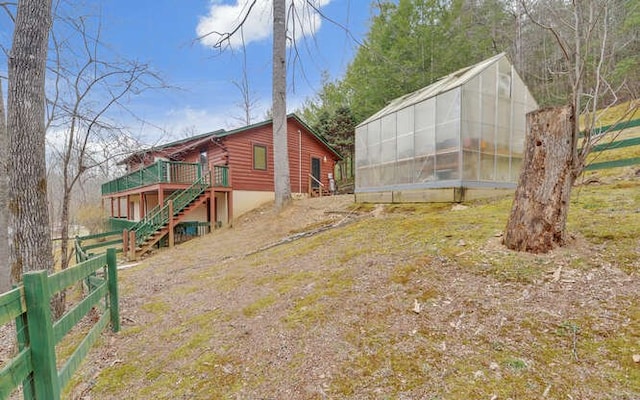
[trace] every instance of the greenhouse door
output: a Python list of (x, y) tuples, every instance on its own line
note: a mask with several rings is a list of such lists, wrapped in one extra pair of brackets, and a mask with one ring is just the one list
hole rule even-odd
[(318, 158), (312, 158), (311, 161), (311, 175), (316, 179), (312, 179), (311, 186), (313, 189), (317, 189), (319, 186), (319, 182), (321, 181), (320, 166), (320, 159)]

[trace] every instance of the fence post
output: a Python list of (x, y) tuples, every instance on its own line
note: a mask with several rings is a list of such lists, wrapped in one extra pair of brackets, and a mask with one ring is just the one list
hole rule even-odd
[(127, 229), (123, 229), (123, 237), (122, 242), (123, 240), (123, 246), (122, 251), (123, 249), (123, 253), (128, 259), (129, 251), (129, 247), (128, 242), (129, 236), (128, 231)]
[(57, 373), (55, 349), (56, 344), (53, 332), (52, 319), (50, 304), (51, 295), (48, 282), (47, 270), (24, 273), (23, 278), (30, 340), (36, 399), (60, 400), (60, 386)]
[(132, 231), (129, 232), (129, 261), (136, 261), (136, 232), (132, 230)]
[(117, 262), (115, 249), (109, 248), (106, 253), (107, 261), (107, 266), (108, 282), (110, 315), (113, 332), (117, 332), (120, 330), (119, 309), (119, 301), (117, 275)]

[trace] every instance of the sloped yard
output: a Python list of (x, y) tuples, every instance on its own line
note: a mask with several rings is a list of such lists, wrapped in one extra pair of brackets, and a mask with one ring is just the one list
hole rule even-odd
[[(69, 392), (69, 398), (102, 399), (385, 399), (640, 399), (640, 364), (633, 357), (640, 354), (640, 179), (628, 168), (622, 178), (611, 178), (605, 183), (575, 188), (569, 227), (574, 237), (569, 246), (546, 255), (517, 254), (501, 247), (500, 240), (511, 202), (509, 198), (463, 205), (354, 205), (350, 196), (302, 200), (278, 216), (268, 206), (240, 219), (234, 226), (157, 254), (120, 273), (123, 329), (119, 334), (105, 335), (100, 346), (93, 350)], [(269, 247), (292, 234), (301, 238)], [(315, 231), (316, 235), (302, 236), (300, 232)]]

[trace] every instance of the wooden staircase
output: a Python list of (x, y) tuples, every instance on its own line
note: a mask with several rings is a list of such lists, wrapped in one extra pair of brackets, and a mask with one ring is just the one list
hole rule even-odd
[(198, 197), (185, 208), (182, 210), (174, 214), (173, 220), (163, 225), (142, 242), (136, 241), (136, 258), (151, 250), (158, 242), (168, 234), (170, 230), (183, 220), (190, 212), (210, 199), (210, 192), (206, 191)]
[(313, 188), (311, 191), (311, 197), (317, 197), (330, 196), (332, 195), (331, 191), (326, 188), (322, 187), (318, 187), (320, 188)]
[[(211, 192), (208, 190), (210, 186), (210, 174), (205, 174), (186, 189), (176, 191), (167, 198), (165, 204), (157, 206), (148, 212), (147, 215), (132, 227), (130, 231), (135, 232), (135, 243), (129, 243), (129, 250), (130, 258), (137, 258), (147, 252), (164, 237), (193, 210), (201, 205), (211, 197)], [(134, 249), (130, 248), (134, 245)]]

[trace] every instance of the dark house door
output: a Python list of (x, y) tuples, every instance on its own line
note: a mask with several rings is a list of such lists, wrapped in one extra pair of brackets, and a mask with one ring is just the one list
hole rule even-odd
[(311, 175), (316, 179), (312, 179), (312, 188), (315, 189), (319, 188), (319, 182), (321, 181), (320, 164), (320, 159), (318, 158), (312, 158), (311, 161)]

